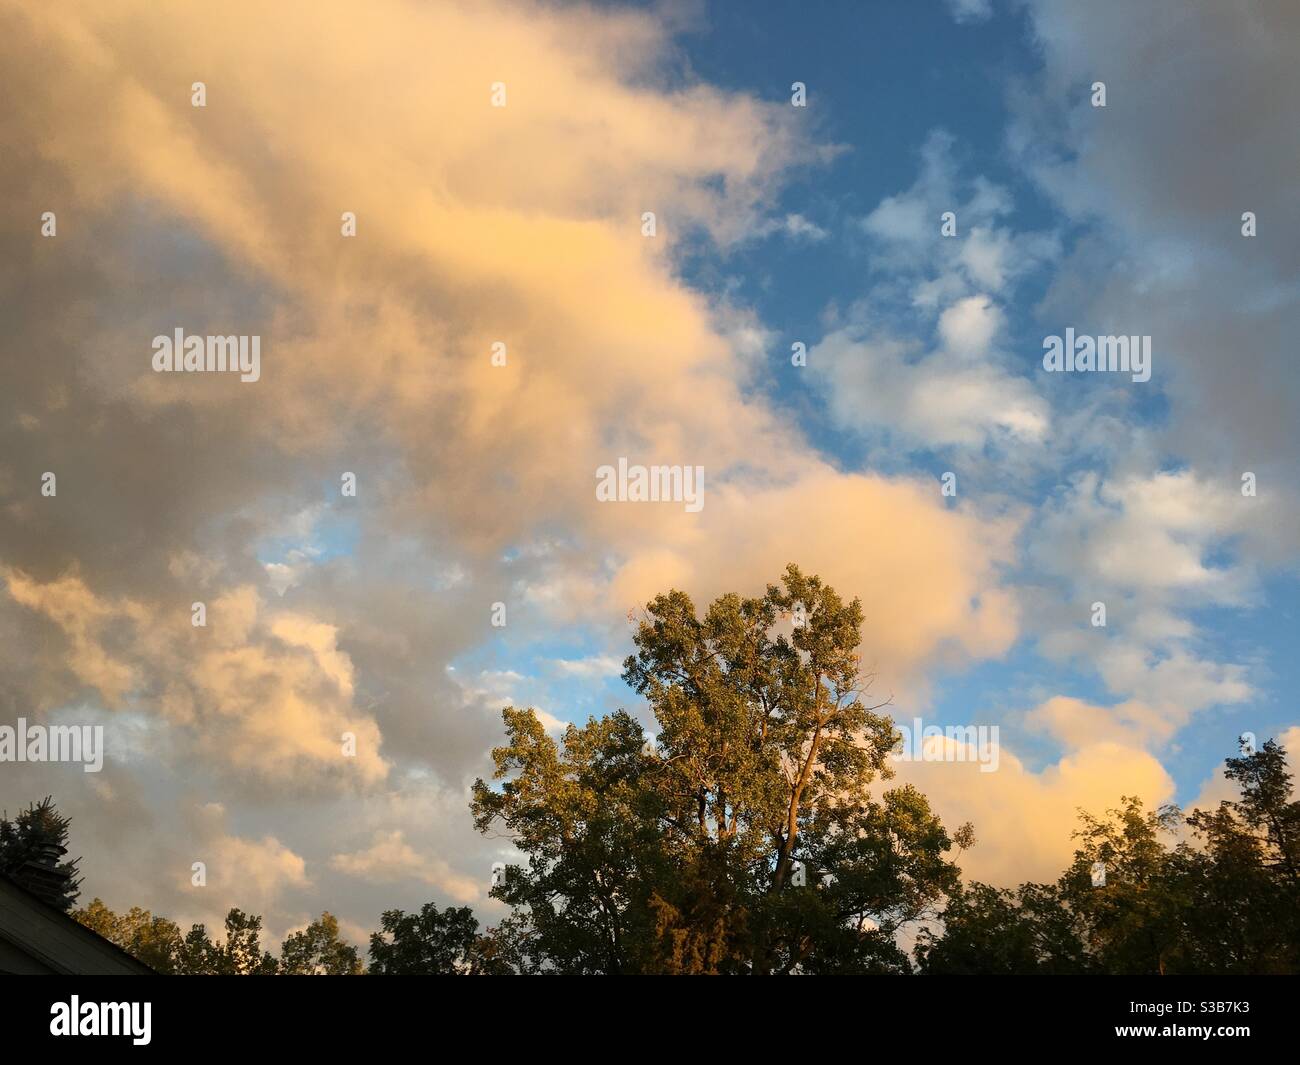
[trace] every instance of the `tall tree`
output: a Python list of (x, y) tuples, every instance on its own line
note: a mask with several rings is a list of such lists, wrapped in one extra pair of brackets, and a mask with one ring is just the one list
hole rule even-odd
[(1285, 749), (1270, 739), (1259, 750), (1226, 760), (1225, 776), (1239, 787), (1240, 799), (1222, 801), (1215, 810), (1197, 810), (1186, 819), (1200, 847), (1187, 849), (1185, 860), (1191, 887), (1187, 918), (1190, 971), (1236, 973), (1300, 973), (1300, 801), (1292, 801), (1292, 775), (1288, 772)]
[(623, 711), (567, 730), (561, 745), (547, 735), (532, 710), (506, 709), (508, 744), (494, 751), (497, 786), (476, 782), (473, 805), (476, 824), (486, 834), (501, 825), (529, 860), (493, 892), (514, 907), (535, 959), (561, 972), (681, 972), (904, 971), (910, 964), (894, 940), (900, 928), (925, 916), (959, 883), (956, 867), (945, 856), (954, 843), (919, 792), (909, 786), (871, 795), (872, 782), (892, 776), (888, 756), (898, 738), (889, 718), (861, 699), (867, 684), (857, 651), (864, 614), (859, 600), (844, 603), (832, 588), (793, 565), (762, 597), (721, 596), (700, 618), (687, 594), (674, 590), (650, 602), (633, 638), (638, 652), (626, 660), (624, 679), (647, 700), (658, 724), (657, 740), (648, 746), (639, 723)]

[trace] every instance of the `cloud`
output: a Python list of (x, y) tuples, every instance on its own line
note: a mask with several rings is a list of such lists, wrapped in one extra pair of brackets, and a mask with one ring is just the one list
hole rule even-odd
[[(1236, 487), (1183, 470), (1148, 473), (1116, 473), (1110, 480), (1092, 472), (1078, 474), (1037, 515), (1026, 532), (1027, 558), (1044, 586), (1023, 592), (1027, 623), (1038, 635), (1039, 649), (1051, 660), (1074, 662), (1094, 672), (1119, 702), (1102, 712), (1106, 729), (1124, 728), (1141, 745), (1168, 740), (1197, 713), (1215, 706), (1246, 703), (1259, 694), (1247, 664), (1218, 660), (1222, 648), (1188, 616), (1194, 608), (1247, 606), (1257, 596), (1257, 568), (1249, 558), (1235, 557), (1229, 550), (1258, 517), (1255, 500), (1241, 496)], [(1057, 736), (1077, 729), (1074, 703), (1046, 704), (1031, 716)], [(1105, 625), (1094, 625), (1098, 603), (1105, 608)]]
[[(1288, 104), (1300, 90), (1294, 46), (1300, 11), (1283, 1), (1235, 8), (1204, 0), (1179, 5), (1177, 18), (1165, 18), (1156, 7), (1118, 17), (1106, 5), (1077, 5), (1061, 0), (1031, 0), (1025, 6), (1044, 61), (1040, 76), (1011, 94), (1015, 118), (1008, 138), (1016, 159), (1058, 207), (1090, 231), (1063, 261), (1042, 309), (1062, 322), (1114, 323), (1114, 331), (1152, 335), (1155, 383), (1170, 399), (1169, 421), (1157, 441), (1197, 468), (1225, 478), (1254, 470), (1289, 513), (1296, 513), (1296, 494), (1286, 468), (1300, 441), (1300, 393), (1295, 362), (1289, 356), (1297, 313), (1297, 248), (1290, 236), (1300, 227), (1300, 206), (1277, 176), (1300, 168), (1300, 146)], [(1099, 79), (1108, 85), (1107, 107), (1091, 107), (1091, 84)], [(1242, 214), (1250, 210), (1259, 220), (1258, 237), (1242, 236)], [(1289, 551), (1269, 535), (1273, 557)]]
[(1003, 313), (985, 296), (972, 296), (961, 300), (944, 310), (938, 320), (938, 331), (944, 346), (949, 352), (969, 356), (986, 355), (990, 345), (1002, 328)]
[(588, 679), (600, 677), (620, 677), (623, 670), (622, 660), (610, 655), (600, 655), (577, 659), (555, 659), (552, 664), (561, 675)]
[(956, 826), (968, 820), (974, 824), (977, 844), (957, 859), (968, 877), (1001, 886), (1014, 886), (1026, 880), (1052, 881), (1068, 865), (1076, 844), (1070, 839), (1081, 808), (1097, 815), (1117, 804), (1120, 794), (1139, 796), (1150, 809), (1173, 798), (1173, 781), (1157, 759), (1145, 751), (1114, 740), (1097, 740), (1078, 747), (1036, 773), (1003, 745), (997, 772), (982, 773), (975, 761), (919, 761), (898, 763), (898, 780), (911, 782), (923, 791), (945, 824)]
[(830, 235), (827, 231), (796, 212), (786, 216), (784, 220), (784, 228), (789, 235), (795, 238), (816, 241), (824, 240)]
[(227, 814), (222, 804), (210, 803), (196, 811), (196, 827), (201, 849), (213, 856), (208, 862), (209, 886), (224, 884), (228, 889), (238, 883), (249, 898), (250, 904), (261, 905), (269, 902), (280, 889), (286, 885), (303, 886), (308, 883), (305, 861), (272, 836), (266, 836), (259, 840), (251, 840), (231, 834), (226, 830)]
[[(208, 890), (206, 907), (266, 905), (286, 928), (340, 888), (325, 851), (344, 813), (372, 834), (344, 856), (410, 848), (424, 896), (467, 897), (495, 850), (473, 835), (462, 792), (500, 736), (499, 705), (447, 669), (460, 655), (571, 623), (622, 635), (625, 612), (678, 577), (701, 596), (736, 586), (758, 590), (811, 541), (819, 565), (850, 549), (841, 587), (863, 576), (880, 608), (897, 612), (873, 642), (900, 677), (936, 648), (959, 656), (998, 653), (1014, 637), (1014, 610), (998, 582), (999, 535), (945, 510), (913, 484), (844, 475), (815, 460), (798, 429), (747, 386), (757, 334), (735, 310), (688, 288), (676, 274), (675, 249), (685, 241), (743, 242), (774, 218), (792, 238), (818, 240), (822, 231), (804, 215), (770, 210), (785, 175), (830, 154), (807, 139), (790, 108), (678, 78), (667, 28), (651, 12), (533, 5), (379, 4), (362, 20), (319, 5), (234, 3), (217, 19), (200, 3), (8, 7), (0, 17), (0, 84), (30, 105), (5, 117), (3, 179), (17, 197), (0, 222), (3, 325), (13, 347), (42, 355), (15, 362), (0, 401), (0, 630), (14, 652), (0, 669), (4, 707), (50, 713), (81, 699), (138, 723), (156, 761), (114, 765), (111, 780), (59, 789), (80, 824), (99, 824), (93, 786), (171, 806), (218, 801), (241, 826), (216, 852), (267, 869), (254, 900), (228, 879)], [(175, 816), (161, 814), (113, 852), (92, 853), (117, 904), (190, 908), (159, 870), (188, 869)], [(708, 468), (704, 518), (661, 507), (601, 506), (594, 499), (594, 469), (623, 455)], [(193, 333), (260, 335), (260, 381), (151, 372), (151, 338), (180, 326)], [(344, 918), (369, 923), (386, 905), (426, 902), (393, 884), (386, 895), (353, 894)], [(924, 583), (906, 612), (890, 564)], [(45, 241), (28, 222), (56, 209), (59, 237)], [(508, 637), (487, 623), (493, 601), (510, 604)], [(906, 530), (865, 520), (897, 502)], [(446, 829), (416, 831), (431, 807), (446, 810)], [(423, 817), (393, 806), (393, 795), (420, 795)], [(108, 872), (114, 852), (139, 855), (133, 871)], [(39, 496), (43, 470), (58, 471), (58, 498)], [(289, 855), (316, 863), (310, 882), (292, 872)], [(207, 107), (191, 107), (189, 85), (206, 81)], [(340, 236), (341, 212), (356, 212), (357, 237)], [(657, 213), (657, 237), (641, 237), (642, 212)], [(492, 82), (506, 82), (507, 107), (491, 107)], [(207, 627), (190, 625), (192, 602), (207, 604)], [(338, 493), (343, 471), (356, 473), (357, 496)], [(507, 367), (489, 361), (494, 341), (508, 345)], [(357, 735), (357, 757), (342, 756), (342, 733)], [(847, 508), (861, 514), (857, 531), (838, 527)]]
[(1249, 527), (1258, 516), (1256, 501), (1241, 494), (1239, 484), (1213, 481), (1188, 470), (1125, 475), (1106, 480), (1095, 473), (1080, 474), (1044, 511), (1035, 550), (1038, 562), (1046, 569), (1088, 584), (1095, 595), (1149, 592), (1173, 601), (1192, 593), (1198, 601), (1240, 605), (1251, 598), (1254, 580), (1249, 562), (1213, 564), (1215, 550)]
[(980, 175), (963, 179), (956, 138), (943, 129), (930, 130), (920, 148), (920, 164), (916, 179), (909, 188), (886, 197), (859, 222), (860, 231), (871, 239), (867, 249), (873, 268), (879, 276), (877, 288), (904, 287), (912, 305), (929, 310), (967, 294), (1003, 296), (1030, 273), (1060, 254), (1060, 240), (1053, 231), (1012, 232), (1004, 223), (1014, 210), (1010, 191)]
[[(320, 787), (328, 782), (373, 784), (387, 773), (376, 724), (353, 708), (354, 685), (351, 660), (337, 648), (337, 628), (305, 616), (281, 611), (267, 615), (256, 589), (242, 585), (204, 604), (206, 625), (195, 626), (187, 603), (164, 613), (127, 599), (113, 601), (95, 595), (76, 574), (42, 583), (11, 569), (3, 573), (11, 601), (53, 622), (66, 638), (69, 652), (65, 666), (50, 660), (46, 665), (56, 676), (65, 672), (111, 707), (153, 711), (188, 736), (188, 751), (234, 775), (252, 777), (265, 787)], [(343, 757), (344, 733), (357, 736), (356, 758)]]
[(66, 668), (76, 681), (95, 689), (110, 707), (118, 707), (138, 682), (137, 671), (107, 645), (113, 629), (122, 624), (138, 624), (146, 618), (146, 611), (140, 604), (127, 600), (111, 603), (98, 599), (75, 573), (44, 585), (14, 570), (0, 570), (9, 596), (14, 603), (44, 616), (61, 629), (67, 640)]
[(1134, 699), (1108, 707), (1090, 704), (1080, 699), (1064, 696), (1054, 696), (1027, 713), (1024, 720), (1030, 729), (1047, 732), (1057, 739), (1068, 749), (1079, 749), (1098, 742), (1115, 742), (1130, 748), (1144, 749), (1156, 742), (1167, 740), (1175, 730), (1175, 724), (1157, 710)]
[[(1049, 452), (1025, 452), (1017, 446), (1045, 441), (1053, 431), (1053, 414), (1037, 383), (1020, 375), (1014, 354), (1004, 349), (1007, 318), (1003, 303), (1023, 280), (1059, 252), (1059, 239), (1050, 231), (1014, 233), (1003, 224), (1013, 207), (1009, 192), (981, 176), (966, 180), (961, 172), (955, 139), (943, 130), (931, 130), (921, 147), (919, 173), (910, 188), (885, 198), (860, 221), (860, 230), (870, 239), (866, 249), (874, 287), (828, 333), (810, 355), (808, 373), (837, 425), (870, 440), (914, 449), (995, 447), (1029, 471), (1048, 460)], [(933, 332), (932, 344), (920, 339)]]
[(960, 23), (973, 23), (985, 21), (993, 16), (992, 0), (946, 0), (946, 4), (954, 20)]
[(938, 484), (868, 475), (847, 475), (817, 466), (792, 484), (762, 488), (719, 485), (701, 514), (703, 526), (689, 538), (667, 545), (649, 539), (614, 572), (609, 594), (622, 613), (672, 585), (692, 591), (700, 604), (728, 590), (761, 590), (758, 573), (775, 580), (790, 560), (821, 576), (838, 589), (863, 599), (866, 616), (863, 637), (864, 656), (878, 665), (885, 683), (906, 678), (936, 656), (956, 660), (1001, 655), (1017, 637), (1018, 617), (1014, 596), (1000, 583), (1001, 563), (1009, 557), (1014, 522), (944, 508)]
[(836, 424), (865, 437), (891, 432), (912, 448), (952, 447), (980, 449), (990, 444), (1005, 446), (1044, 440), (1050, 429), (1050, 411), (1028, 382), (1005, 371), (994, 361), (974, 361), (973, 356), (994, 337), (998, 317), (980, 298), (972, 297), (948, 309), (939, 321), (945, 350), (923, 353), (913, 344), (851, 326), (831, 333), (810, 351), (808, 369)]
[(422, 856), (405, 841), (401, 829), (377, 834), (371, 846), (364, 850), (349, 854), (337, 854), (329, 860), (333, 868), (348, 875), (379, 883), (388, 883), (405, 878), (411, 878), (436, 887), (456, 901), (463, 903), (476, 901), (484, 894), (480, 883), (465, 876), (454, 873), (445, 861)]

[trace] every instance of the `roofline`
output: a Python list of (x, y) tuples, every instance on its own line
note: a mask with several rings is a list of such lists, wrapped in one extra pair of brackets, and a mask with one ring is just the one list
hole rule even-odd
[(40, 906), (77, 926), (85, 934), (92, 937), (108, 947), (113, 952), (144, 969), (147, 975), (164, 975), (121, 947), (79, 921), (69, 913), (52, 904), (29, 890), (10, 875), (0, 872), (0, 879)]

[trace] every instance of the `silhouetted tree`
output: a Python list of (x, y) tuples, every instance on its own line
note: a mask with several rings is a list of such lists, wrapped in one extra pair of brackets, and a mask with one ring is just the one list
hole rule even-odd
[[(1259, 751), (1226, 760), (1225, 776), (1239, 787), (1240, 799), (1222, 801), (1215, 810), (1198, 810), (1186, 817), (1173, 805), (1150, 813), (1132, 796), (1101, 819), (1081, 811), (1075, 859), (1056, 885), (1024, 884), (1015, 892), (974, 884), (952, 895), (938, 928), (921, 933), (917, 954), (923, 973), (1095, 972), (1113, 974), (1259, 974), (1300, 972), (1300, 883), (1296, 882), (1300, 847), (1300, 802), (1294, 801), (1283, 748), (1270, 739)], [(1091, 871), (1095, 862), (1105, 863), (1104, 883), (1094, 886)], [(1176, 838), (1186, 828), (1191, 838)]]
[(485, 935), (479, 934), (479, 923), (469, 907), (440, 909), (430, 902), (423, 906), (417, 915), (397, 910), (386, 911), (381, 918), (382, 931), (371, 935), (369, 972), (373, 975), (506, 975), (526, 969), (528, 965), (520, 958), (517, 937), (498, 937), (492, 929)]
[(79, 858), (68, 862), (61, 860), (67, 852), (69, 819), (59, 814), (51, 797), (18, 813), (11, 822), (5, 813), (0, 819), (0, 872), (64, 911), (72, 909), (78, 897), (82, 879), (78, 874)]

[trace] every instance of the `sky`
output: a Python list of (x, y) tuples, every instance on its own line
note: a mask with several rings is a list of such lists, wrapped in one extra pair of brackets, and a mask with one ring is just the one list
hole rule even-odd
[[(310, 3), (0, 2), (0, 318), (0, 723), (102, 725), (108, 756), (97, 774), (75, 764), (0, 763), (0, 803), (11, 812), (49, 793), (70, 817), (89, 897), (217, 926), (230, 905), (261, 914), (275, 938), (329, 909), (361, 943), (386, 909), (467, 903), (491, 921), (490, 867), (513, 856), (508, 841), (473, 831), (467, 789), (489, 771), (505, 704), (534, 706), (550, 730), (622, 707), (651, 720), (620, 674), (638, 608), (673, 586), (703, 605), (727, 591), (757, 595), (793, 561), (864, 604), (863, 656), (899, 724), (998, 727), (997, 771), (954, 760), (899, 762), (895, 780), (920, 786), (947, 824), (973, 821), (978, 844), (959, 858), (966, 875), (1002, 885), (1055, 877), (1068, 861), (1077, 809), (1101, 812), (1125, 795), (1195, 806), (1227, 796), (1220, 768), (1243, 732), (1297, 743), (1300, 381), (1292, 342), (1298, 314), (1300, 16), (1289, 2), (992, 0), (608, 4), (376, 1), (360, 9)], [(259, 376), (156, 371), (154, 337), (185, 334), (260, 337)], [(599, 500), (597, 469), (619, 462), (704, 468), (703, 504)], [(1047, 371), (1044, 342), (1072, 335), (1149, 337), (1151, 374)]]

